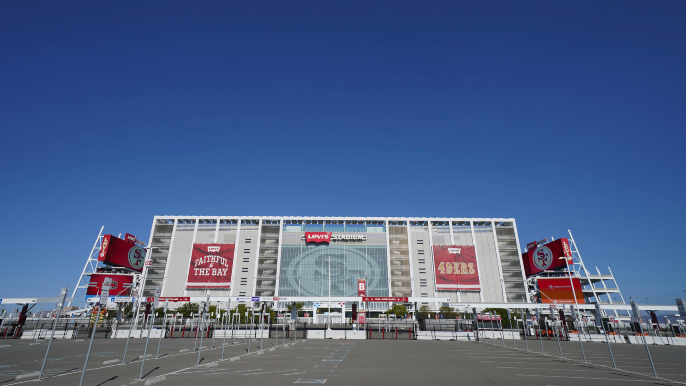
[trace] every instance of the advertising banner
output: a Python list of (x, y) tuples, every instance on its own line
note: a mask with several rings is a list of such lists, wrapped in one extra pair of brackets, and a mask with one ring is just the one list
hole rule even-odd
[(186, 288), (192, 289), (207, 288), (230, 288), (232, 272), (235, 244), (194, 244), (193, 247), (186, 286)]
[(314, 242), (315, 243), (330, 243), (332, 232), (305, 232), (305, 237), (306, 243)]
[(358, 279), (358, 296), (361, 297), (365, 297), (366, 295), (366, 279)]
[(434, 261), (434, 265), (437, 290), (478, 290), (481, 288), (479, 278), (475, 248), (474, 246), (469, 246), (451, 245), (447, 246), (433, 245)]
[(103, 291), (102, 285), (106, 277), (110, 277), (112, 279), (109, 290), (109, 296), (128, 296), (133, 282), (133, 275), (116, 274), (108, 273), (95, 273), (91, 274), (90, 281), (87, 290), (86, 295), (100, 295)]
[[(538, 286), (542, 303), (565, 304), (574, 304), (574, 293), (576, 294), (576, 303), (581, 304), (585, 304), (585, 303), (579, 278), (572, 278), (571, 283), (569, 278), (565, 277), (566, 278), (542, 278), (538, 279)], [(573, 292), (571, 284), (572, 282), (574, 286), (574, 290)]]
[(134, 236), (126, 232), (124, 240), (133, 244), (136, 244), (137, 240), (138, 239)]
[(142, 272), (145, 258), (145, 250), (141, 247), (113, 236), (111, 235), (105, 235), (103, 238), (101, 248), (97, 259), (107, 265), (121, 267), (140, 272)]
[(529, 276), (548, 270), (552, 270), (565, 268), (567, 264), (564, 258), (570, 258), (572, 257), (568, 239), (564, 238), (560, 238), (547, 244), (539, 246), (537, 248), (528, 250), (526, 253), (522, 254), (522, 260), (526, 275)]

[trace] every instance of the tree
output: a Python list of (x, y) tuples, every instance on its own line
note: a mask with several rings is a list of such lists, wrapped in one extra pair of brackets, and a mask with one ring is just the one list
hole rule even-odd
[[(237, 313), (239, 316), (239, 323), (244, 323), (248, 322), (252, 316), (252, 312), (248, 309), (247, 305), (243, 304), (239, 304), (233, 311), (232, 313)], [(248, 313), (248, 318), (246, 318), (246, 313)]]
[(164, 317), (164, 307), (160, 307), (156, 309), (152, 312), (154, 313), (155, 317), (159, 318)]
[(199, 304), (195, 303), (189, 303), (191, 302), (187, 303), (186, 303), (180, 307), (175, 312), (180, 313), (184, 316), (183, 317), (187, 318), (191, 316), (191, 314), (198, 314), (199, 310)]
[(424, 305), (420, 307), (417, 314), (417, 318), (420, 319), (425, 319), (429, 318), (429, 316), (430, 308), (426, 305)]
[(394, 304), (391, 308), (386, 311), (385, 310), (385, 314), (390, 315), (394, 315), (398, 318), (404, 318), (407, 313), (407, 309), (406, 306), (399, 304)]
[(455, 319), (457, 312), (454, 311), (451, 307), (447, 306), (444, 306), (440, 307), (439, 312), (442, 316), (442, 318), (447, 319)]

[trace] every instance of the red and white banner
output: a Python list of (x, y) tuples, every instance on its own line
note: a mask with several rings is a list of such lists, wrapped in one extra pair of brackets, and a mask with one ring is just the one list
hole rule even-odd
[(560, 269), (567, 266), (565, 258), (571, 259), (572, 255), (568, 239), (564, 238), (560, 238), (547, 244), (539, 246), (537, 248), (528, 250), (525, 254), (521, 254), (526, 276), (530, 276), (548, 270)]
[(103, 238), (100, 251), (97, 259), (107, 265), (122, 267), (136, 271), (142, 272), (146, 253), (142, 247), (136, 245), (118, 238), (111, 235), (105, 235)]
[(124, 240), (133, 244), (136, 244), (137, 240), (138, 239), (134, 236), (130, 234), (126, 233), (125, 236)]
[(230, 288), (232, 272), (235, 244), (194, 244), (193, 247), (186, 286), (188, 289), (199, 288)]
[[(585, 300), (582, 291), (582, 289), (579, 278), (572, 278), (571, 283), (569, 277), (564, 278), (541, 278), (537, 280), (540, 295), (542, 303), (565, 304), (574, 304), (574, 294), (576, 294), (576, 303), (581, 304), (585, 304)], [(572, 291), (572, 282), (574, 287)]]
[(409, 302), (408, 297), (362, 297), (362, 301), (365, 302)]
[(132, 286), (133, 280), (133, 275), (102, 273), (95, 273), (91, 275), (89, 284), (87, 290), (86, 295), (98, 295), (102, 294), (102, 286), (105, 278), (109, 277), (113, 280), (110, 285), (109, 296), (129, 296), (129, 292)]
[(365, 297), (366, 295), (366, 279), (358, 279), (358, 296), (361, 297)]
[(477, 290), (481, 289), (479, 278), (476, 255), (474, 246), (467, 246), (453, 245), (445, 246), (435, 245), (433, 247), (436, 282), (436, 286), (437, 290)]
[(312, 242), (319, 243), (330, 243), (331, 239), (332, 232), (305, 232), (305, 235), (306, 243)]

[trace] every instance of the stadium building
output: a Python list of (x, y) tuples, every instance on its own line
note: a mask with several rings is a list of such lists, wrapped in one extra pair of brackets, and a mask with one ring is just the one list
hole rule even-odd
[[(144, 296), (153, 296), (157, 287), (161, 287), (161, 297), (198, 297), (207, 295), (232, 298), (272, 297), (274, 301), (283, 298), (354, 297), (362, 295), (376, 297), (426, 298), (427, 302), (417, 301), (432, 308), (441, 307), (430, 298), (443, 298), (452, 302), (490, 303), (527, 302), (529, 298), (524, 271), (519, 254), (520, 249), (515, 219), (509, 218), (410, 218), (384, 217), (156, 216), (153, 221), (149, 243), (151, 263), (144, 272)], [(376, 307), (380, 309), (388, 305), (379, 303)]]

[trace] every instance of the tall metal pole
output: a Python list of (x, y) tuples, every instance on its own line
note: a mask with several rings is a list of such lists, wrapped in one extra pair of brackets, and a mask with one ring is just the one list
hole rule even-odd
[(526, 325), (526, 315), (523, 309), (521, 309), (520, 308), (523, 319), (522, 319), (524, 335), (527, 351), (531, 351), (529, 349), (527, 336)]
[[(250, 320), (250, 330), (248, 338), (248, 353), (250, 353), (251, 343), (252, 334), (253, 324), (253, 316), (255, 315), (251, 315)], [(247, 331), (247, 328), (246, 329)]]
[(512, 322), (511, 324), (512, 319), (510, 309), (507, 309), (508, 315), (508, 320), (511, 333), (512, 341), (513, 339), (513, 344), (514, 348), (516, 348), (516, 344), (515, 341), (512, 326)]
[(207, 312), (209, 307), (209, 300), (210, 298), (208, 294), (207, 296), (207, 301), (205, 305), (204, 309), (200, 317), (202, 325), (200, 337), (200, 345), (198, 349), (198, 360), (197, 364), (200, 364), (201, 355), (202, 347), (202, 343), (204, 330), (206, 315)]
[[(200, 319), (198, 319), (198, 321), (196, 323), (196, 331), (195, 338), (194, 349), (194, 353), (197, 349), (197, 334), (199, 327), (200, 323)], [(202, 337), (202, 334), (201, 335)]]
[(226, 342), (225, 344), (226, 338), (226, 322), (229, 318), (230, 314), (230, 310), (227, 304), (227, 314), (226, 316), (222, 318), (223, 341), (222, 344), (222, 360), (224, 357), (224, 353)]
[(638, 318), (638, 322), (639, 330), (643, 338), (645, 347), (647, 352), (650, 363), (655, 377), (657, 377), (656, 372), (650, 353), (647, 345), (647, 341), (642, 330), (642, 325), (640, 317), (640, 313), (637, 313), (638, 309), (637, 305), (635, 301), (631, 300), (631, 304), (633, 311), (634, 309), (635, 317), (637, 314)]
[(80, 379), (79, 386), (82, 386), (87, 366), (94, 338), (99, 320), (100, 310), (100, 303), (98, 302), (96, 313), (96, 320), (93, 327), (93, 331), (92, 332), (88, 350), (83, 369)]
[(48, 345), (46, 351), (44, 359), (38, 378), (39, 381), (42, 376), (48, 356), (50, 349), (59, 318), (61, 312), (63, 307), (66, 296), (68, 291), (67, 287), (61, 288), (61, 290), (56, 307), (57, 311), (52, 331)]
[(168, 301), (165, 301), (164, 314), (163, 325), (158, 344), (157, 355), (156, 353), (156, 358), (159, 358), (159, 352), (161, 344), (162, 336), (167, 334), (166, 333), (166, 321), (168, 305)]
[(578, 310), (578, 305), (577, 298), (575, 293), (574, 284), (572, 278), (572, 272), (569, 266), (569, 262), (567, 258), (563, 256), (559, 259), (564, 259), (566, 263), (567, 270), (569, 274), (570, 284), (573, 294), (575, 306), (575, 312), (576, 316), (575, 321), (579, 318), (578, 323), (579, 324), (577, 333), (584, 362), (586, 362), (586, 359), (581, 338), (581, 329), (580, 316)]
[(125, 359), (130, 339), (132, 330), (134, 324), (135, 312), (133, 312), (138, 305), (140, 295), (141, 297), (142, 295), (142, 290), (139, 296), (136, 297), (133, 305), (132, 312), (133, 314), (130, 322), (130, 326), (127, 338), (127, 340), (124, 353), (122, 360), (122, 364), (125, 364)]
[(148, 330), (146, 340), (146, 345), (145, 345), (143, 357), (140, 372), (139, 379), (143, 379), (142, 378), (144, 367), (145, 362), (147, 354), (147, 350), (152, 327), (153, 323), (152, 319), (154, 318), (154, 310), (152, 314), (153, 315), (150, 315), (147, 322), (148, 324)]
[[(542, 333), (541, 329), (540, 318), (542, 317), (541, 313), (537, 307), (537, 322), (539, 333), (539, 339), (541, 344), (542, 354), (544, 354), (543, 341)], [(544, 319), (544, 323), (545, 325), (545, 321)]]

